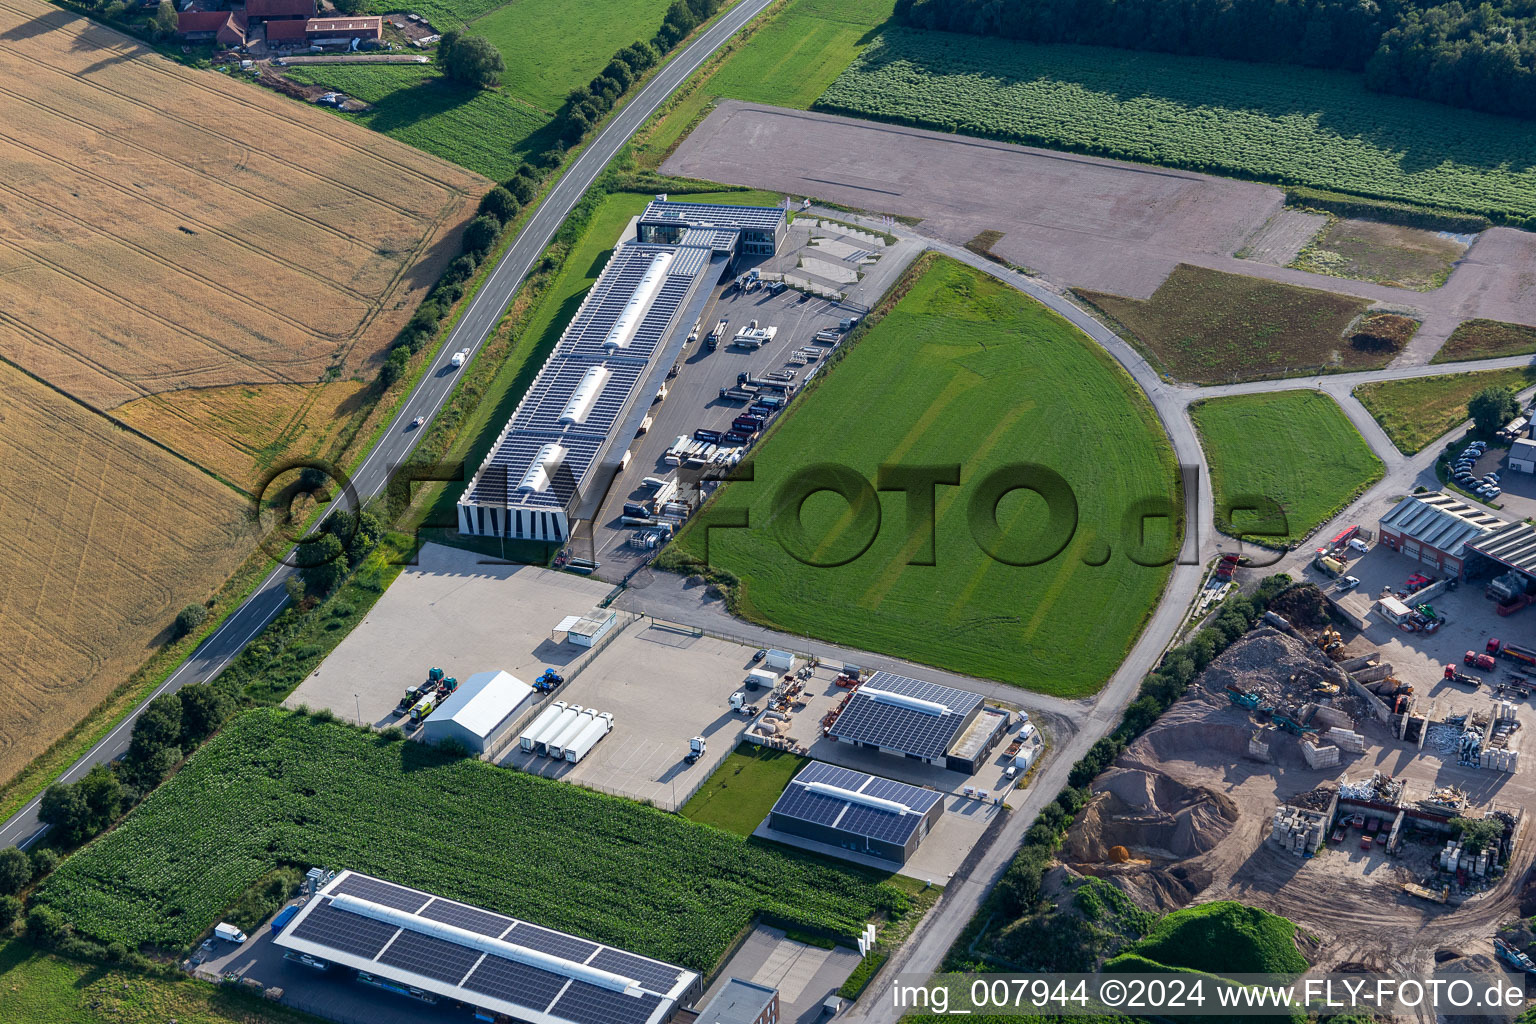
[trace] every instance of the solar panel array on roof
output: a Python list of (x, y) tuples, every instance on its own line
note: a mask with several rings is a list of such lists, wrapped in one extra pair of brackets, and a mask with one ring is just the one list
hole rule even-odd
[(778, 207), (737, 206), (722, 204), (701, 204), (655, 200), (648, 204), (641, 218), (642, 222), (651, 220), (680, 222), (693, 227), (713, 227), (772, 231), (786, 218), (785, 210)]
[(487, 1009), (542, 1024), (657, 1024), (679, 1000), (697, 990), (698, 974), (587, 940), (363, 875), (344, 871), (302, 909), (293, 926), (274, 938), (274, 943)]
[[(983, 699), (979, 694), (880, 670), (860, 685), (834, 723), (829, 734), (832, 738), (847, 742), (871, 744), (927, 759), (942, 757), (979, 708)], [(913, 699), (910, 703), (900, 703), (902, 697)]]
[[(810, 762), (791, 782), (772, 809), (771, 814), (800, 820), (900, 846), (907, 842), (922, 823), (924, 816), (942, 797), (938, 792), (820, 762)], [(888, 803), (897, 807), (874, 806), (862, 803), (855, 798), (829, 791), (826, 787)]]
[[(603, 455), (667, 339), (682, 308), (712, 258), (710, 249), (627, 243), (615, 251), (460, 500), (460, 506), (565, 510)], [(508, 525), (522, 520), (498, 516), (496, 533), (519, 535)], [(482, 532), (477, 519), (461, 515), (461, 523), (475, 533)]]

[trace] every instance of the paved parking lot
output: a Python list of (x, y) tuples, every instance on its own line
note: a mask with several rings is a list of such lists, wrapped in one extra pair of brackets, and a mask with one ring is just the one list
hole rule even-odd
[[(739, 645), (640, 621), (631, 625), (556, 695), (561, 701), (614, 714), (614, 729), (577, 765), (513, 749), (498, 762), (504, 765), (674, 810), (691, 795), (735, 747), (748, 719), (728, 708), (729, 695), (741, 688), (754, 651)], [(690, 737), (704, 735), (709, 749), (705, 758), (691, 766), (684, 762)]]
[(590, 612), (613, 588), (599, 581), (531, 566), (483, 564), (478, 554), (429, 543), (421, 549), (419, 563), (403, 571), (370, 612), (284, 703), (290, 707), (329, 708), (341, 718), (385, 726), (399, 721), (395, 708), (405, 688), (421, 682), (434, 665), (462, 680), (477, 672), (500, 668), (530, 684), (547, 665), (568, 675), (589, 655), (588, 649), (552, 641), (550, 632), (563, 616)]
[[(645, 435), (634, 440), (630, 465), (616, 477), (591, 525), (590, 540), (579, 533), (570, 546), (578, 555), (600, 561), (599, 577), (620, 581), (654, 553), (630, 546), (631, 529), (621, 524), (623, 503), (649, 495), (641, 480), (648, 476), (676, 476), (695, 486), (701, 473), (667, 465), (662, 457), (679, 435), (692, 436), (696, 429), (729, 430), (732, 420), (744, 412), (747, 404), (719, 398), (721, 388), (735, 385), (739, 373), (761, 374), (786, 368), (796, 371), (795, 385), (801, 385), (832, 349), (812, 341), (817, 332), (846, 318), (861, 315), (889, 286), (915, 254), (916, 247), (906, 243), (880, 251), (874, 263), (847, 262), (844, 269), (864, 274), (863, 279), (846, 287), (849, 299), (837, 303), (792, 289), (771, 296), (766, 288), (745, 292), (733, 287), (734, 277), (717, 286), (701, 317), (697, 340), (684, 346), (676, 377), (668, 382), (668, 398), (652, 407), (653, 424)], [(832, 253), (871, 252), (863, 242), (839, 243), (841, 229), (833, 225), (809, 227), (809, 219), (791, 226), (785, 250), (778, 256), (758, 261), (738, 260), (738, 271), (757, 266), (765, 273), (807, 274), (796, 269), (804, 254), (825, 263)], [(779, 329), (773, 342), (754, 351), (729, 344), (737, 331), (752, 320)], [(720, 319), (728, 320), (727, 333), (713, 353), (705, 345), (706, 336)], [(790, 357), (800, 348), (817, 352), (817, 359), (797, 365)]]

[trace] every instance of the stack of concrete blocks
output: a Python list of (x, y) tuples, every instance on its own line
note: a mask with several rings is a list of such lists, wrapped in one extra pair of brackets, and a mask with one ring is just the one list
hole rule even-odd
[(1340, 764), (1340, 748), (1332, 745), (1316, 745), (1310, 741), (1304, 740), (1301, 745), (1302, 753), (1310, 768), (1318, 769), (1336, 766)]
[(1282, 849), (1290, 852), (1299, 857), (1315, 852), (1323, 843), (1324, 815), (1282, 804), (1275, 811), (1269, 840)]
[(1350, 730), (1354, 728), (1355, 723), (1353, 718), (1339, 709), (1320, 705), (1316, 709), (1312, 719), (1315, 724), (1326, 725), (1331, 729)]
[(1266, 727), (1254, 731), (1250, 738), (1247, 754), (1250, 758), (1263, 762), (1272, 762), (1272, 758), (1270, 742), (1275, 731), (1273, 727)]
[(1349, 730), (1334, 728), (1327, 733), (1327, 739), (1343, 751), (1353, 753), (1362, 753), (1365, 745), (1363, 735)]
[(1480, 756), (1479, 767), (1485, 769), (1508, 773), (1518, 773), (1518, 751), (1514, 751), (1498, 749), (1484, 749)]

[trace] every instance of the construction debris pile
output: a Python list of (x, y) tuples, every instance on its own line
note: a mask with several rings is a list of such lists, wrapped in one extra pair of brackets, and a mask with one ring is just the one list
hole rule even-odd
[(1338, 792), (1341, 799), (1356, 800), (1395, 805), (1400, 801), (1403, 791), (1403, 783), (1392, 776), (1379, 771), (1374, 771), (1370, 778), (1341, 783)]
[(1327, 811), (1311, 811), (1283, 803), (1275, 810), (1269, 839), (1271, 843), (1300, 857), (1315, 853), (1322, 845), (1328, 822)]

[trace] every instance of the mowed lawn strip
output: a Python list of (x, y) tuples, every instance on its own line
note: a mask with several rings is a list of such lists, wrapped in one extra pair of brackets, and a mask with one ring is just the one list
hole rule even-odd
[(470, 759), (455, 759), (423, 744), (392, 739), (351, 726), (275, 709), (257, 709), (239, 716), (114, 830), (65, 861), (33, 898), (57, 908), (83, 935), (183, 951), (266, 872), (281, 864), (354, 869), (704, 972), (712, 970), (735, 936), (759, 913), (789, 926), (853, 937), (878, 907), (901, 902), (884, 875), (753, 842), (643, 805)]
[[(1272, 545), (1294, 543), (1342, 509), (1355, 496), (1383, 475), (1383, 465), (1330, 397), (1313, 391), (1287, 391), (1268, 394), (1210, 399), (1190, 406), (1190, 415), (1200, 435), (1209, 465), (1216, 506), (1216, 527), (1227, 534), (1251, 536)], [(1277, 502), (1285, 520), (1252, 512), (1228, 513), (1255, 497)]]
[(1307, 68), (1091, 47), (1051, 45), (886, 27), (816, 102), (817, 109), (1032, 145), (1451, 209), (1520, 223), (1536, 216), (1536, 137), (1527, 121), (1366, 91), (1362, 75)]
[(716, 99), (725, 98), (767, 103), (807, 110), (873, 37), (873, 29), (891, 16), (895, 0), (794, 0), (759, 28), (744, 45), (732, 43), (733, 50), (718, 64), (707, 65), (690, 82), (690, 90), (636, 139), (635, 149), (642, 166), (656, 167), (687, 130)]
[(1431, 360), (1432, 364), (1536, 353), (1536, 327), (1483, 319), (1475, 319), (1461, 323)]
[(1211, 384), (1328, 372), (1381, 368), (1394, 353), (1355, 349), (1344, 339), (1344, 331), (1370, 304), (1367, 300), (1180, 264), (1147, 301), (1079, 289), (1078, 295), (1114, 320), (1133, 344), (1166, 374), (1180, 381)]
[(183, 1024), (315, 1024), (320, 1019), (287, 1008), (231, 986), (218, 986), (189, 978), (156, 976), (133, 969), (87, 963), (42, 953), (22, 941), (12, 939), (0, 944), (0, 973), (4, 986), (4, 1019), (7, 1024), (161, 1024), (171, 1020)]
[[(1076, 329), (1012, 288), (951, 261), (935, 260), (887, 315), (793, 405), (752, 456), (756, 482), (729, 484), (682, 534), (669, 558), (704, 559), (739, 578), (738, 610), (748, 618), (783, 629), (1063, 696), (1081, 696), (1098, 690), (1120, 662), (1162, 590), (1169, 568), (1132, 563), (1124, 517), (1141, 500), (1178, 501), (1171, 450), (1149, 405), (1124, 370)], [(927, 533), (907, 521), (905, 497), (894, 490), (879, 496), (881, 526), (863, 553), (833, 568), (805, 564), (778, 542), (787, 519), (775, 521), (776, 491), (815, 464), (843, 465), (874, 482), (881, 467), (959, 466), (962, 487), (936, 487), (936, 549), (927, 552)], [(1040, 463), (1064, 477), (1079, 504), (1077, 527), (1069, 536), (1048, 532), (1045, 500), (1024, 490), (1006, 495), (996, 509), (998, 555), (1013, 562), (1048, 559), (1036, 565), (1007, 564), (986, 554), (973, 536), (973, 520), (985, 539), (992, 511), (973, 517), (968, 506), (979, 482), (1001, 466)], [(817, 563), (854, 556), (870, 532), (841, 497), (823, 491), (803, 503), (803, 533)], [(1167, 552), (1176, 522), (1149, 519), (1147, 551)], [(747, 508), (748, 529), (704, 529), (716, 514)]]
[(765, 818), (792, 778), (810, 759), (785, 751), (742, 743), (727, 758), (702, 787), (681, 809), (682, 816), (699, 823), (711, 825), (744, 836), (750, 835)]
[(1467, 402), (1483, 388), (1503, 385), (1519, 391), (1536, 383), (1536, 366), (1363, 384), (1353, 391), (1403, 454), (1414, 454), (1467, 419)]

